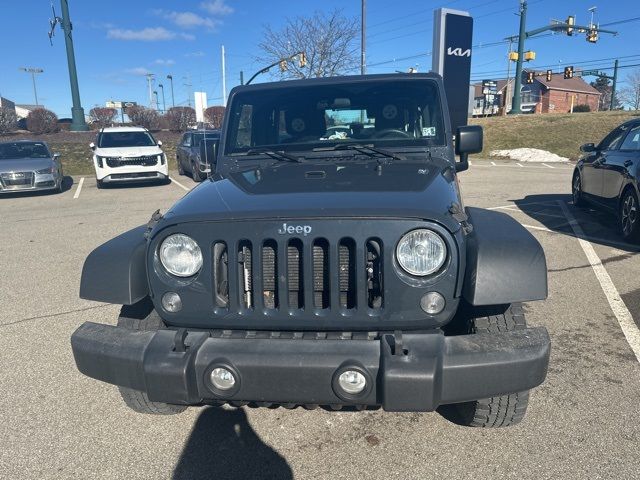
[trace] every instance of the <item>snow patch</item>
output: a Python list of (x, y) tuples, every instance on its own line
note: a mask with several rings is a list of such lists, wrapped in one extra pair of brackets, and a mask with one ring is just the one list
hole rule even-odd
[(490, 151), (490, 157), (497, 157), (508, 158), (523, 162), (568, 162), (569, 159), (544, 150), (532, 148), (515, 148), (517, 149), (497, 150)]

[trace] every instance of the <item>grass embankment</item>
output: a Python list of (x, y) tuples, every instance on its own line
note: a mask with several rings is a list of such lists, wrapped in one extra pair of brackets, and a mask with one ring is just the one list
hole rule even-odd
[(597, 143), (616, 126), (624, 122), (640, 115), (638, 111), (615, 111), (611, 112), (601, 112), (566, 114), (554, 114), (526, 115), (480, 118), (471, 119), (471, 123), (480, 125), (484, 127), (484, 150), (478, 157), (487, 157), (491, 151), (496, 149), (533, 148), (542, 149), (573, 160), (578, 158), (580, 145), (590, 142)]
[[(482, 125), (484, 129), (484, 152), (478, 156), (488, 157), (490, 151), (497, 149), (510, 149), (524, 147), (543, 149), (571, 159), (577, 159), (580, 145), (589, 142), (597, 143), (616, 126), (632, 118), (640, 116), (640, 112), (615, 111), (568, 114), (524, 115), (472, 119), (470, 123)], [(22, 139), (35, 139), (47, 142), (53, 152), (61, 154), (65, 175), (94, 175), (94, 170), (91, 161), (91, 151), (88, 146), (95, 138), (95, 132), (84, 132), (78, 133), (60, 132), (55, 134), (37, 136), (25, 133), (0, 136), (0, 141), (8, 141)], [(154, 132), (154, 136), (163, 142), (163, 148), (169, 161), (169, 169), (176, 170), (175, 155), (176, 145), (180, 137), (179, 133), (162, 131)]]

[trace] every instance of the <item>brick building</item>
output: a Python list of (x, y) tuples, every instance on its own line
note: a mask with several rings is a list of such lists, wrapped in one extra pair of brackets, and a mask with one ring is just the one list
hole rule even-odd
[[(554, 74), (551, 81), (547, 81), (544, 72), (537, 72), (532, 84), (526, 84), (527, 71), (523, 71), (521, 94), (521, 107), (524, 113), (567, 113), (571, 111), (571, 105), (589, 105), (590, 111), (597, 111), (599, 107), (599, 101), (601, 93), (579, 77), (574, 77), (570, 79), (564, 79), (562, 75)], [(510, 111), (514, 82), (511, 78), (508, 83), (506, 80), (497, 80), (498, 94), (494, 98), (495, 104), (487, 106), (483, 96), (481, 84), (474, 85), (475, 89), (474, 108), (474, 115), (495, 114), (503, 110)]]

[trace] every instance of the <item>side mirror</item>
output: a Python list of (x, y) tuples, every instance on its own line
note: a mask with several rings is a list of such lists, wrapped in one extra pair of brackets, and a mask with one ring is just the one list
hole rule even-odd
[(89, 145), (89, 147), (93, 150), (95, 150), (96, 146), (92, 141)]
[(157, 145), (160, 146), (162, 146), (162, 141), (157, 141)]
[(597, 149), (596, 148), (594, 143), (587, 143), (580, 146), (580, 151), (584, 152), (585, 153), (593, 152)]
[(200, 161), (205, 164), (209, 166), (209, 171), (213, 172), (215, 167), (219, 144), (219, 140), (208, 139), (204, 139), (200, 141), (199, 149)]
[(53, 159), (55, 160), (60, 158), (61, 156), (61, 154), (59, 153), (54, 153), (53, 155)]
[(481, 152), (483, 148), (483, 130), (481, 126), (475, 125), (469, 125), (467, 126), (462, 126), (457, 128), (456, 136), (455, 153), (460, 156), (460, 161), (455, 164), (456, 173), (467, 170), (469, 166), (468, 161), (468, 155)]

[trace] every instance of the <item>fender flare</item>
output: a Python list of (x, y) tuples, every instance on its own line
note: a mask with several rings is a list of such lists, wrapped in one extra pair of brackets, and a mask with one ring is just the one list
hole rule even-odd
[(135, 303), (147, 296), (149, 291), (148, 286), (146, 264), (146, 253), (147, 241), (144, 235), (147, 227), (143, 225), (121, 234), (98, 247), (90, 253), (84, 263), (80, 285), (80, 298), (113, 304), (130, 305)]
[(532, 234), (513, 218), (504, 213), (478, 208), (466, 208), (473, 230), (467, 238), (465, 279), (462, 293), (465, 300), (473, 306), (495, 305), (546, 299), (548, 294), (546, 260), (543, 248)]

